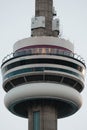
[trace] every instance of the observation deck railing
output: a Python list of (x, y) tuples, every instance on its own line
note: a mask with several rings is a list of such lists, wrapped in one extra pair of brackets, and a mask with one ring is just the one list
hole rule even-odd
[(38, 55), (49, 55), (62, 56), (66, 56), (70, 58), (73, 58), (81, 62), (85, 65), (85, 60), (79, 55), (75, 53), (69, 52), (67, 53), (66, 51), (62, 51), (62, 53), (60, 52), (54, 53), (50, 52), (52, 53), (26, 53), (26, 51), (23, 52), (19, 53), (21, 52), (16, 52), (8, 54), (7, 56), (3, 58), (2, 63), (3, 64), (7, 61), (13, 58), (22, 57), (20, 56), (25, 56)]

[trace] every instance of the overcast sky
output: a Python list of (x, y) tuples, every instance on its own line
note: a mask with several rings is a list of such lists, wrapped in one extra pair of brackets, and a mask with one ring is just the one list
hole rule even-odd
[[(0, 0), (0, 65), (2, 60), (7, 54), (8, 54), (12, 52), (12, 49), (13, 45), (16, 41), (30, 36), (30, 33), (31, 17), (35, 16), (34, 15), (34, 8), (35, 0)], [(61, 35), (66, 39), (68, 39), (72, 42), (74, 43), (75, 48), (75, 52), (76, 52), (82, 56), (85, 60), (86, 64), (87, 62), (87, 0), (54, 0), (54, 4), (57, 11), (58, 16), (60, 20)], [(1, 73), (0, 76), (0, 130), (27, 130), (28, 128), (28, 123), (27, 119), (24, 119), (16, 116), (12, 114), (5, 108), (4, 103), (4, 99), (5, 93), (3, 89), (2, 88), (2, 82)], [(58, 129), (61, 130), (87, 130), (87, 79), (85, 83), (85, 88), (83, 92), (81, 93), (83, 97), (83, 105), (82, 107), (77, 113), (70, 117), (64, 119), (60, 119), (58, 122)]]

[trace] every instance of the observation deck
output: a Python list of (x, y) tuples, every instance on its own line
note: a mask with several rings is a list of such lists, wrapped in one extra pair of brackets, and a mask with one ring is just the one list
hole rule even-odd
[[(5, 91), (9, 91), (11, 89), (20, 85), (32, 83), (43, 82), (43, 83), (46, 82), (66, 85), (75, 89), (80, 92), (83, 90), (84, 86), (85, 67), (85, 65), (84, 60), (77, 55), (72, 52), (73, 51), (68, 49), (71, 47), (67, 48), (64, 48), (64, 46), (57, 46), (56, 44), (52, 45), (51, 44), (52, 41), (50, 39), (50, 44), (34, 44), (27, 46), (23, 47), (22, 42), (24, 43), (26, 42), (27, 45), (27, 42), (25, 38), (25, 42), (24, 41), (19, 41), (17, 44), (17, 51), (15, 48), (14, 54), (13, 52), (11, 55), (6, 56), (2, 64), (2, 68), (3, 82), (3, 87)], [(22, 47), (18, 47), (18, 44), (19, 43), (19, 45)], [(45, 39), (46, 42), (46, 37), (44, 37)], [(62, 42), (65, 42), (63, 39)], [(28, 38), (27, 40), (29, 40)], [(62, 44), (64, 45), (64, 43)], [(67, 44), (69, 44), (68, 42)]]

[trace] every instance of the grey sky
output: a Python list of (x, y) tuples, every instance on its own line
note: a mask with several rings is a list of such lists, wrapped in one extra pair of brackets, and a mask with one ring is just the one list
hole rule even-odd
[[(0, 65), (3, 58), (3, 57), (12, 52), (12, 49), (13, 45), (17, 40), (25, 38), (30, 36), (30, 33), (31, 17), (35, 16), (34, 15), (34, 4), (35, 0), (0, 0)], [(54, 4), (57, 11), (57, 13), (60, 19), (61, 32), (62, 36), (63, 37), (70, 40), (74, 43), (75, 48), (75, 52), (79, 54), (85, 59), (85, 60), (87, 64), (87, 0), (54, 0)], [(3, 89), (2, 88), (2, 84), (1, 73), (0, 75), (0, 101), (0, 130), (27, 130), (28, 121), (25, 119), (23, 119), (12, 114), (5, 108), (4, 103), (4, 97), (5, 93)], [(83, 105), (81, 109), (74, 115), (70, 117), (63, 119), (59, 120), (58, 122), (58, 126), (59, 130), (83, 130), (87, 130), (87, 80), (85, 83), (85, 88), (83, 92), (81, 93), (83, 97)]]

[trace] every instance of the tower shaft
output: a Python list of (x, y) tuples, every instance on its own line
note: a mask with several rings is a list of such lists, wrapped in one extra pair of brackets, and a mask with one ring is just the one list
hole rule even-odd
[(57, 130), (57, 111), (55, 107), (51, 105), (45, 104), (39, 104), (38, 106), (34, 104), (31, 109), (30, 107), (29, 110), (29, 114), (28, 112), (29, 116), (28, 114), (29, 118), (29, 126), (28, 130)]

